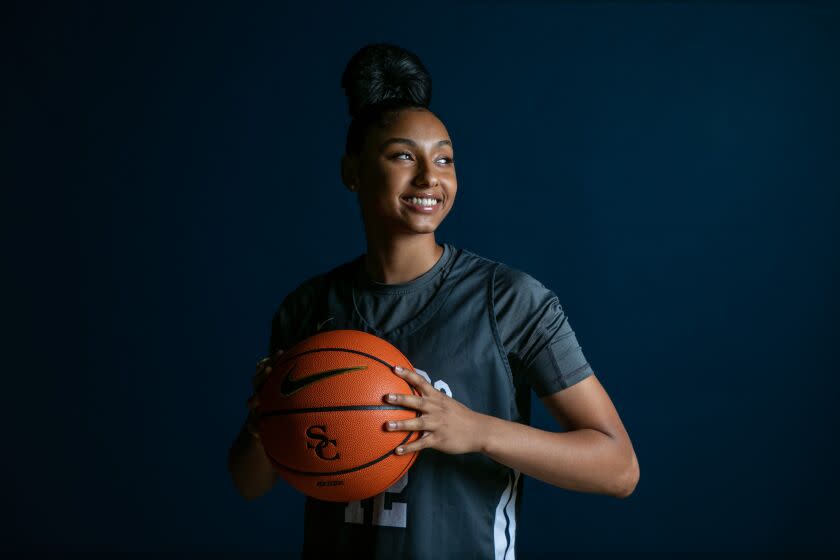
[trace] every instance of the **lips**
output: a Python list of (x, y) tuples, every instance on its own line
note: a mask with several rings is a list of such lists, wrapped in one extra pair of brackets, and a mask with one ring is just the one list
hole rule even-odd
[(401, 198), (405, 200), (415, 197), (420, 198), (433, 198), (442, 203), (443, 196), (436, 193), (430, 192), (425, 193), (420, 193), (402, 196)]
[(430, 214), (434, 213), (438, 211), (442, 205), (442, 201), (439, 200), (436, 204), (430, 206), (426, 206), (412, 203), (409, 200), (410, 197), (401, 197), (401, 201), (406, 205), (406, 207), (416, 212), (419, 212), (425, 214)]

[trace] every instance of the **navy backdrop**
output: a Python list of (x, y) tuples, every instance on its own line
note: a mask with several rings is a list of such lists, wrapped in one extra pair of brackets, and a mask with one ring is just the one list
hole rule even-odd
[[(225, 467), (228, 448), (244, 418), (254, 364), (266, 351), (272, 314), (284, 296), (302, 280), (366, 251), (356, 200), (340, 183), (339, 164), (349, 117), (339, 81), (346, 60), (365, 42), (392, 41), (419, 54), (433, 76), (432, 106), (454, 138), (459, 197), (436, 237), (526, 271), (558, 294), (587, 356), (625, 422), (641, 463), (641, 480), (628, 500), (571, 492), (528, 478), (517, 538), (523, 558), (594, 558), (612, 553), (652, 558), (690, 551), (760, 558), (783, 552), (839, 552), (835, 444), (837, 250), (840, 10), (829, 2), (468, 2), (415, 4), (143, 3), (8, 4), (3, 8), (2, 229), (4, 284), (3, 494), (8, 516), (1, 548), (24, 552), (269, 553), (293, 558), (301, 544), (303, 498), (282, 484), (250, 504), (237, 495)], [(535, 426), (556, 429), (535, 397)]]

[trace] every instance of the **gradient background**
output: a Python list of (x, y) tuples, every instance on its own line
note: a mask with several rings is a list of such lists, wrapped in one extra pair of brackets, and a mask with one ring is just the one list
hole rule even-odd
[[(284, 296), (303, 280), (367, 250), (355, 199), (340, 183), (339, 164), (349, 119), (339, 77), (348, 58), (366, 42), (391, 41), (418, 53), (433, 76), (432, 108), (446, 124), (454, 144), (460, 192), (436, 238), (526, 271), (556, 292), (591, 363), (626, 424), (641, 463), (641, 480), (628, 500), (561, 490), (528, 477), (517, 538), (522, 558), (684, 557), (690, 554), (748, 558), (840, 551), (836, 450), (838, 211), (839, 9), (830, 2), (466, 2), (316, 4), (306, 8), (276, 3), (12, 3), (2, 8), (3, 105), (2, 116), (2, 241), (4, 294), (3, 493), (6, 515), (0, 550), (37, 554), (104, 553), (296, 556), (301, 543), (303, 498), (282, 484), (250, 504), (237, 495), (226, 468), (227, 451), (245, 416), (254, 364), (266, 351), (272, 314)], [(535, 398), (535, 426), (558, 429)]]

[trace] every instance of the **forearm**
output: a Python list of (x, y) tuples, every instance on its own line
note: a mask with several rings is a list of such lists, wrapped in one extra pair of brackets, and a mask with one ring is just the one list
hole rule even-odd
[(245, 499), (251, 500), (264, 494), (272, 488), (277, 478), (277, 474), (264, 452), (261, 442), (243, 427), (230, 449), (228, 461), (228, 467), (237, 490)]
[(545, 482), (565, 489), (624, 497), (631, 493), (635, 485), (634, 464), (634, 453), (629, 445), (600, 431), (592, 429), (583, 429), (559, 433), (541, 430), (527, 425), (481, 414), (479, 434), (481, 445), (481, 451), (496, 461)]

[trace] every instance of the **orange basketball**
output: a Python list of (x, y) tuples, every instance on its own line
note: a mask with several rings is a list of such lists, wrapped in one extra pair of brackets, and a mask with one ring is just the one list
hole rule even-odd
[(420, 411), (384, 402), (384, 396), (389, 393), (418, 394), (413, 387), (393, 372), (393, 365), (414, 369), (406, 357), (394, 346), (382, 338), (358, 330), (333, 330), (310, 336), (274, 358), (271, 374), (260, 389), (258, 413), (262, 414), (257, 425), (266, 454), (281, 477), (304, 494), (325, 501), (350, 501), (370, 497), (382, 492), (402, 477), (415, 461), (417, 453), (395, 454), (396, 447), (419, 439), (419, 432), (385, 430), (387, 420), (409, 419), (420, 415)]

